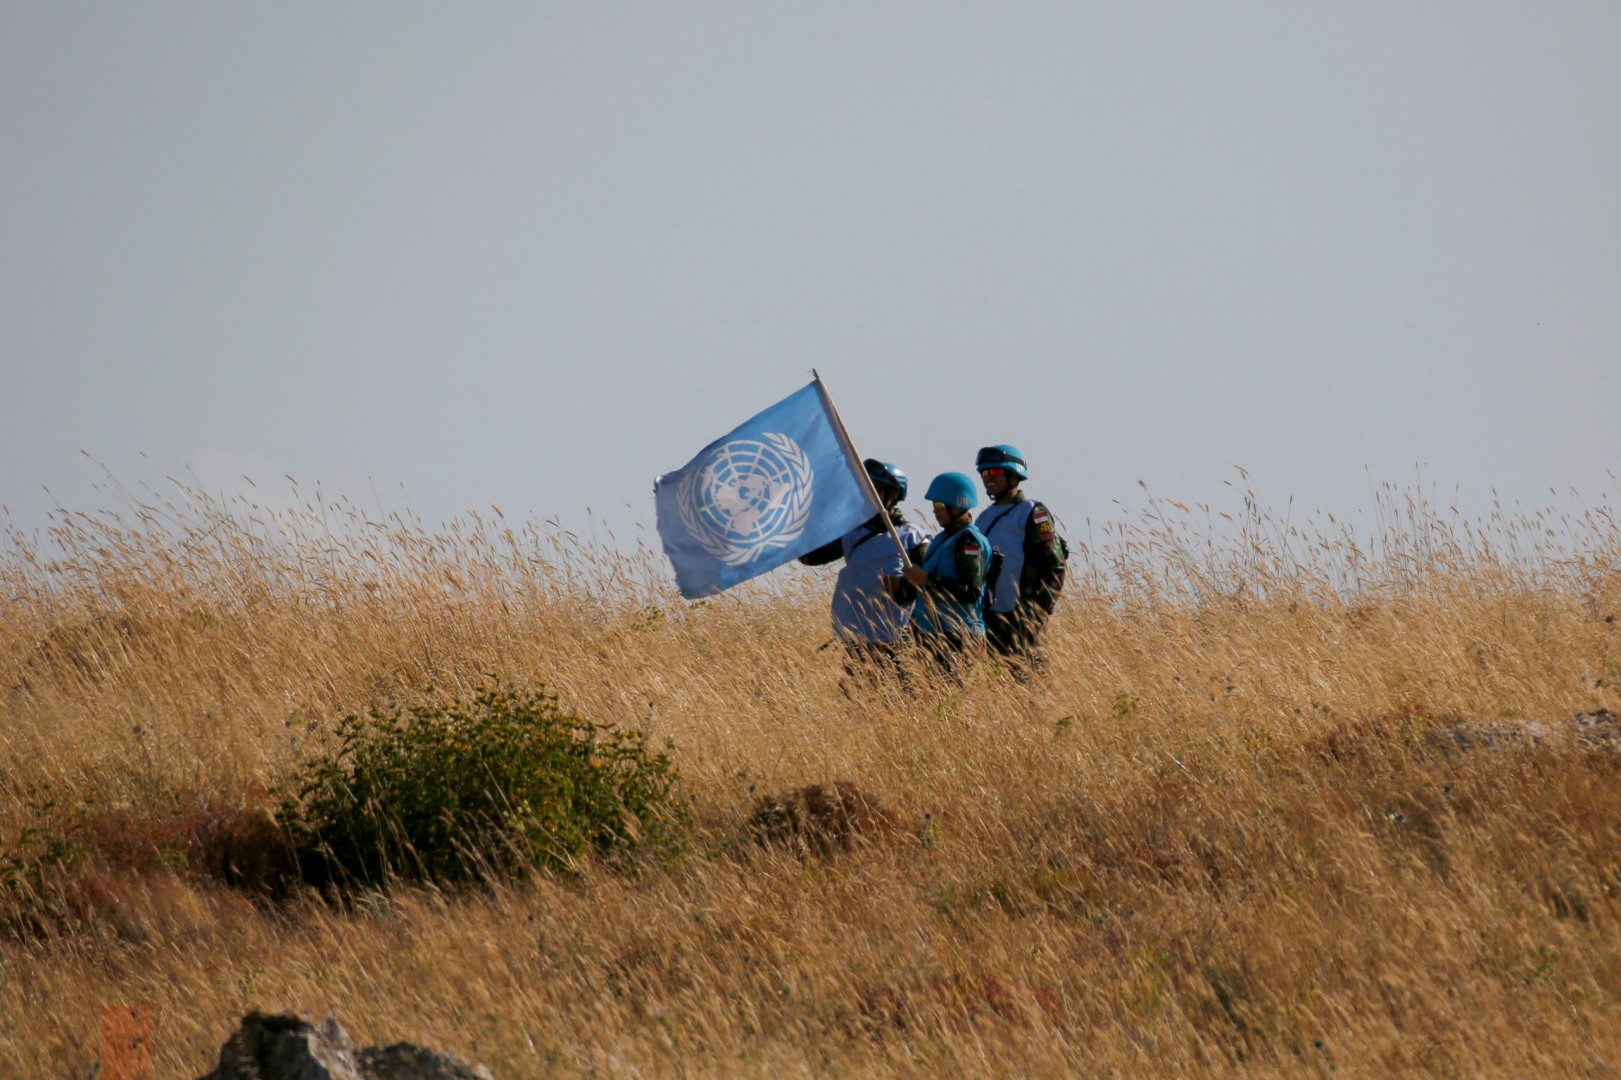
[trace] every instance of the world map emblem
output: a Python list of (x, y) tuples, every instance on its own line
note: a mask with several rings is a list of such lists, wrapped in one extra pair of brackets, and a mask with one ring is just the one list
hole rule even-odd
[(683, 525), (705, 551), (729, 566), (743, 566), (798, 539), (806, 524), (812, 499), (813, 469), (803, 449), (787, 434), (766, 432), (758, 439), (732, 440), (717, 447), (682, 480), (678, 501)]

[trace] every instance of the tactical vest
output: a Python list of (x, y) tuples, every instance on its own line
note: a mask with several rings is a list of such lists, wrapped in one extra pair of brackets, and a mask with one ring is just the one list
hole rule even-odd
[[(898, 604), (887, 597), (880, 580), (880, 576), (900, 577), (904, 563), (887, 531), (861, 525), (841, 538), (844, 561), (835, 584), (832, 602), (832, 619), (835, 635), (842, 641), (895, 642), (909, 623), (911, 606)], [(905, 522), (896, 527), (902, 543), (910, 549), (923, 542), (927, 537), (915, 526)]]
[[(963, 604), (942, 596), (934, 596), (926, 589), (921, 592), (913, 613), (913, 623), (918, 633), (954, 633), (984, 636), (983, 608), (985, 593), (983, 588), (972, 604)], [(984, 534), (971, 524), (946, 537), (935, 537), (921, 568), (938, 578), (955, 581), (957, 577), (956, 563), (957, 549), (965, 537), (972, 536), (977, 539), (988, 563), (991, 547)]]
[(990, 583), (990, 610), (1001, 613), (1010, 613), (1018, 606), (1020, 581), (1025, 561), (1025, 542), (1029, 520), (1036, 504), (1033, 500), (1024, 499), (1010, 505), (992, 505), (980, 514), (975, 524), (987, 537), (993, 547), (1001, 552), (1002, 564), (997, 580)]

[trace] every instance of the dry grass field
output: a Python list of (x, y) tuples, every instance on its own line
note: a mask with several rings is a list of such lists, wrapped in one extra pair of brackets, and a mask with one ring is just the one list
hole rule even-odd
[[(959, 684), (843, 690), (825, 613), (829, 577), (794, 569), (702, 604), (684, 604), (661, 584), (657, 557), (486, 514), (436, 536), (407, 521), (369, 522), (345, 505), (282, 512), (140, 496), (120, 518), (63, 515), (51, 535), (11, 537), (0, 560), (0, 841), (6, 873), (0, 963), (0, 1076), (90, 1077), (104, 1002), (151, 1003), (159, 1077), (200, 1076), (246, 1010), (334, 1013), (362, 1043), (412, 1039), (484, 1060), (498, 1076), (1616, 1076), (1621, 1069), (1621, 759), (1603, 718), (1578, 726), (1572, 716), (1621, 706), (1621, 534), (1607, 516), (1496, 515), (1474, 523), (1386, 488), (1369, 535), (1355, 536), (1327, 517), (1292, 526), (1254, 508), (1227, 518), (1165, 505), (1090, 531), (1071, 522), (1072, 582), (1052, 629), (1050, 668), (1030, 684), (983, 664)], [(589, 864), (578, 873), (444, 890), (404, 887), (342, 899), (301, 892), (275, 899), (221, 880), (193, 841), (212, 822), (251, 822), (348, 712), (466, 694), (488, 682), (546, 688), (579, 714), (668, 740), (696, 826), (682, 864), (635, 874)], [(830, 854), (762, 844), (746, 825), (758, 798), (843, 780), (875, 799), (887, 822)], [(79, 857), (33, 873), (52, 837), (70, 837)]]

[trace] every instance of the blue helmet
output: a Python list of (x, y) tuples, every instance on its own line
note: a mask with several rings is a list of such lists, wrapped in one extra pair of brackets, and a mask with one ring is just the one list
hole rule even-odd
[(949, 472), (935, 476), (924, 496), (928, 501), (941, 503), (956, 509), (971, 509), (977, 505), (977, 496), (975, 486), (970, 478), (963, 473)]
[(995, 468), (1004, 469), (1016, 476), (1020, 481), (1028, 479), (1028, 472), (1024, 455), (1015, 447), (1004, 443), (979, 449), (976, 460), (976, 470)]
[(908, 480), (905, 473), (895, 465), (875, 459), (866, 459), (863, 463), (868, 475), (876, 487), (898, 489), (900, 498), (904, 499), (908, 491)]

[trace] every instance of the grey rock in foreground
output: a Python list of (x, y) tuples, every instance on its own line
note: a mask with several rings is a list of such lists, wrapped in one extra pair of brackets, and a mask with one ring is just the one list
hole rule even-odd
[(359, 1050), (341, 1026), (329, 1016), (318, 1023), (294, 1014), (267, 1014), (249, 1013), (222, 1047), (218, 1066), (200, 1080), (494, 1080), (490, 1072), (483, 1065), (471, 1065), (456, 1055), (403, 1043)]
[(447, 1052), (431, 1050), (408, 1043), (398, 1043), (383, 1047), (371, 1047), (360, 1052), (361, 1076), (367, 1080), (494, 1080), (489, 1070), (482, 1065), (470, 1065), (458, 1056)]

